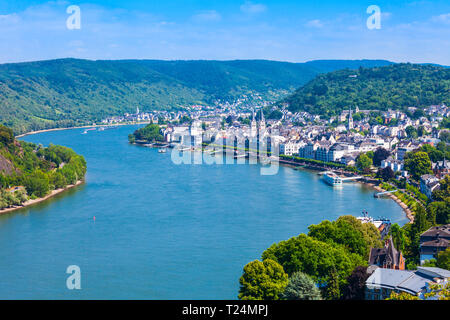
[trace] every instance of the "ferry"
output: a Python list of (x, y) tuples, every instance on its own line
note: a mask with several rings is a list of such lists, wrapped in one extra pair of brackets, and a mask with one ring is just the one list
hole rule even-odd
[(339, 177), (336, 173), (332, 172), (326, 172), (325, 174), (324, 172), (323, 178), (325, 182), (333, 186), (341, 186), (343, 183), (342, 178)]
[(362, 213), (363, 215), (356, 218), (363, 223), (372, 223), (379, 231), (382, 239), (386, 236), (388, 235), (389, 231), (390, 231), (391, 223), (390, 219), (384, 218), (385, 217), (380, 217), (376, 219), (370, 217), (367, 211), (363, 211)]

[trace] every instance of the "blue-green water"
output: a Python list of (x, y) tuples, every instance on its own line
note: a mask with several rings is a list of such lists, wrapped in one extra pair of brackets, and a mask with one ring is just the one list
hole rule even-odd
[[(81, 135), (82, 129), (52, 132), (25, 137), (24, 140), (47, 145), (51, 143), (65, 145), (84, 155), (88, 163), (87, 183), (40, 204), (0, 217), (0, 299), (236, 299), (239, 286), (238, 280), (246, 263), (260, 258), (262, 251), (273, 243), (306, 232), (308, 225), (345, 214), (359, 215), (365, 209), (373, 216), (385, 216), (399, 223), (405, 223), (406, 219), (400, 207), (391, 200), (373, 198), (373, 190), (351, 183), (340, 189), (334, 189), (321, 181), (317, 174), (281, 167), (278, 174), (271, 176), (262, 176), (258, 165), (174, 165), (169, 154), (159, 154), (157, 150), (128, 145), (126, 136), (136, 128), (130, 126)], [(81, 290), (67, 290), (66, 285), (66, 267), (77, 264), (81, 269)]]

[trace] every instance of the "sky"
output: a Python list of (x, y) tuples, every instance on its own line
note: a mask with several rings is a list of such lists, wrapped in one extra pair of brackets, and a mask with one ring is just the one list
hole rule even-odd
[[(431, 63), (450, 65), (450, 0), (425, 1), (379, 0), (304, 1), (282, 0), (148, 0), (144, 1), (130, 0), (43, 1), (31, 0), (0, 0), (0, 63), (30, 61), (72, 57), (90, 59), (135, 59), (198, 60), (267, 59), (280, 61), (301, 62), (322, 59), (384, 59), (396, 62)], [(370, 5), (378, 5), (380, 12), (380, 29), (368, 29), (367, 22), (371, 15), (367, 10)], [(67, 8), (74, 5), (80, 9), (80, 28), (68, 28), (67, 21), (73, 12), (67, 13)]]

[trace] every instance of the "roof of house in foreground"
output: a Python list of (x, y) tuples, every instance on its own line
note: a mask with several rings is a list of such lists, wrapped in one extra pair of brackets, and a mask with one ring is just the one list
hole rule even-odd
[(444, 269), (427, 267), (419, 267), (417, 271), (397, 270), (393, 269), (377, 268), (366, 281), (366, 286), (371, 287), (385, 288), (393, 290), (399, 290), (411, 293), (412, 294), (418, 294), (426, 287), (427, 283), (434, 282), (438, 278), (445, 279), (450, 277), (450, 271)]

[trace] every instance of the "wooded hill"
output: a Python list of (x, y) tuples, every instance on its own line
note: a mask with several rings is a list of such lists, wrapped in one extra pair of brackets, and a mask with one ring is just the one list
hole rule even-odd
[(315, 61), (304, 63), (292, 63), (258, 60), (214, 61), (167, 61), (145, 60), (95, 61), (74, 59), (54, 60), (0, 65), (0, 123), (12, 128), (16, 134), (35, 130), (80, 125), (100, 120), (108, 116), (134, 112), (138, 105), (141, 110), (148, 111), (158, 109), (173, 109), (194, 104), (209, 104), (218, 99), (232, 101), (238, 97), (255, 93), (259, 94), (265, 99), (276, 101), (283, 98), (321, 73), (346, 68), (370, 67), (387, 65), (391, 62), (381, 60), (335, 61)]
[(305, 111), (315, 114), (330, 116), (338, 114), (345, 109), (353, 108), (353, 111), (357, 106), (362, 110), (379, 110), (398, 109), (405, 110), (409, 107), (417, 107), (422, 108), (432, 105), (444, 103), (450, 106), (450, 68), (431, 65), (403, 64), (394, 64), (386, 66), (369, 68), (362, 67), (356, 70), (345, 69), (319, 75), (300, 88), (293, 94), (287, 98), (282, 100), (281, 103), (288, 103), (291, 111)]

